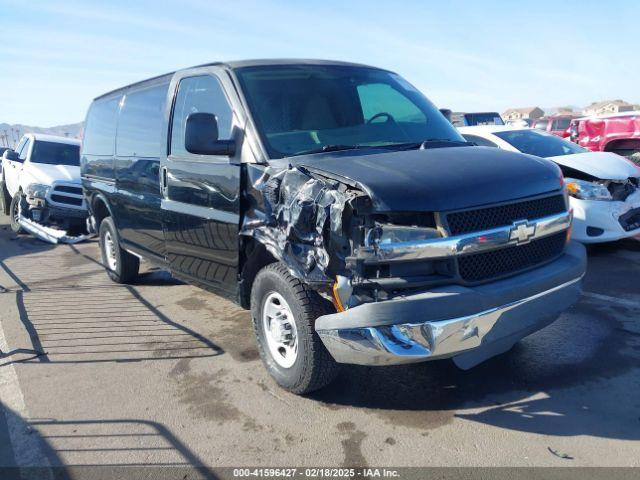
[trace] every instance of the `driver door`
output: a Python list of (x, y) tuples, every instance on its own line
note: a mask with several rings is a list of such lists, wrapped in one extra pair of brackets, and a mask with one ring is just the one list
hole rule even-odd
[(161, 163), (162, 211), (168, 264), (173, 272), (211, 287), (235, 294), (237, 287), (237, 273), (239, 250), (240, 191), (241, 171), (238, 148), (234, 157), (219, 155), (198, 155), (187, 152), (184, 142), (186, 119), (190, 114), (198, 112), (215, 114), (218, 120), (219, 138), (231, 140), (238, 124), (234, 116), (228, 91), (224, 84), (226, 77), (214, 69), (206, 68), (182, 72), (174, 77), (170, 89), (174, 93), (172, 110), (168, 118), (168, 156)]
[(4, 160), (4, 173), (7, 190), (12, 197), (15, 195), (19, 188), (20, 183), (19, 182), (20, 174), (23, 168), (23, 165), (27, 157), (31, 141), (28, 137), (24, 137), (20, 142), (16, 148), (16, 152), (19, 158), (17, 161)]

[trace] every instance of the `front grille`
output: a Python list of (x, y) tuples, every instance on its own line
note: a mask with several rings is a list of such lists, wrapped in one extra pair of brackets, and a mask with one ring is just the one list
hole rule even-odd
[(71, 205), (81, 206), (83, 202), (83, 199), (81, 198), (68, 197), (68, 196), (52, 194), (51, 196), (51, 200), (58, 203), (65, 203)]
[(466, 255), (458, 258), (458, 265), (460, 277), (466, 282), (472, 283), (501, 277), (533, 267), (551, 260), (558, 256), (563, 252), (567, 236), (566, 230), (531, 242), (521, 246), (516, 245), (493, 251)]
[(560, 194), (552, 196), (503, 205), (450, 213), (446, 217), (450, 235), (457, 235), (510, 225), (516, 220), (531, 220), (564, 212), (566, 208), (564, 196)]
[(82, 188), (80, 187), (66, 186), (62, 185), (58, 185), (54, 187), (54, 191), (60, 192), (69, 193), (77, 195), (83, 195)]
[(625, 214), (619, 217), (619, 222), (625, 231), (631, 231), (640, 228), (640, 208), (636, 208), (631, 210)]

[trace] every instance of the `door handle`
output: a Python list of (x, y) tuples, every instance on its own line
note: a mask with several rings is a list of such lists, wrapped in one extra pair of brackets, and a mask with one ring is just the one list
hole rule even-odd
[(165, 166), (161, 168), (161, 189), (163, 193), (163, 194), (166, 198), (167, 189), (168, 189), (167, 167)]

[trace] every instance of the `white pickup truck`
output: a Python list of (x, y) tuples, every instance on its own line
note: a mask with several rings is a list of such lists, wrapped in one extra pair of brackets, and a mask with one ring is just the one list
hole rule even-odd
[(84, 230), (87, 214), (87, 209), (83, 195), (80, 177), (80, 141), (70, 138), (30, 133), (23, 136), (15, 150), (7, 150), (2, 157), (1, 184), (0, 200), (4, 213), (11, 216), (11, 229), (17, 233), (24, 229), (26, 219), (29, 223), (69, 230)]

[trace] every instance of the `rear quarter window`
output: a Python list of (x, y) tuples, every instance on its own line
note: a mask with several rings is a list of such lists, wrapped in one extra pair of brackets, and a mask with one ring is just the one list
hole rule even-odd
[(83, 138), (82, 153), (90, 155), (113, 155), (116, 127), (118, 105), (121, 97), (114, 97), (114, 98), (102, 100), (96, 100), (90, 108), (88, 114)]
[(164, 106), (169, 83), (126, 93), (119, 117), (117, 130), (116, 153), (117, 157), (160, 157), (163, 150), (161, 142)]
[(110, 179), (114, 178), (114, 150), (118, 110), (122, 94), (114, 97), (95, 100), (88, 112), (84, 131), (80, 162), (82, 174), (92, 176)]

